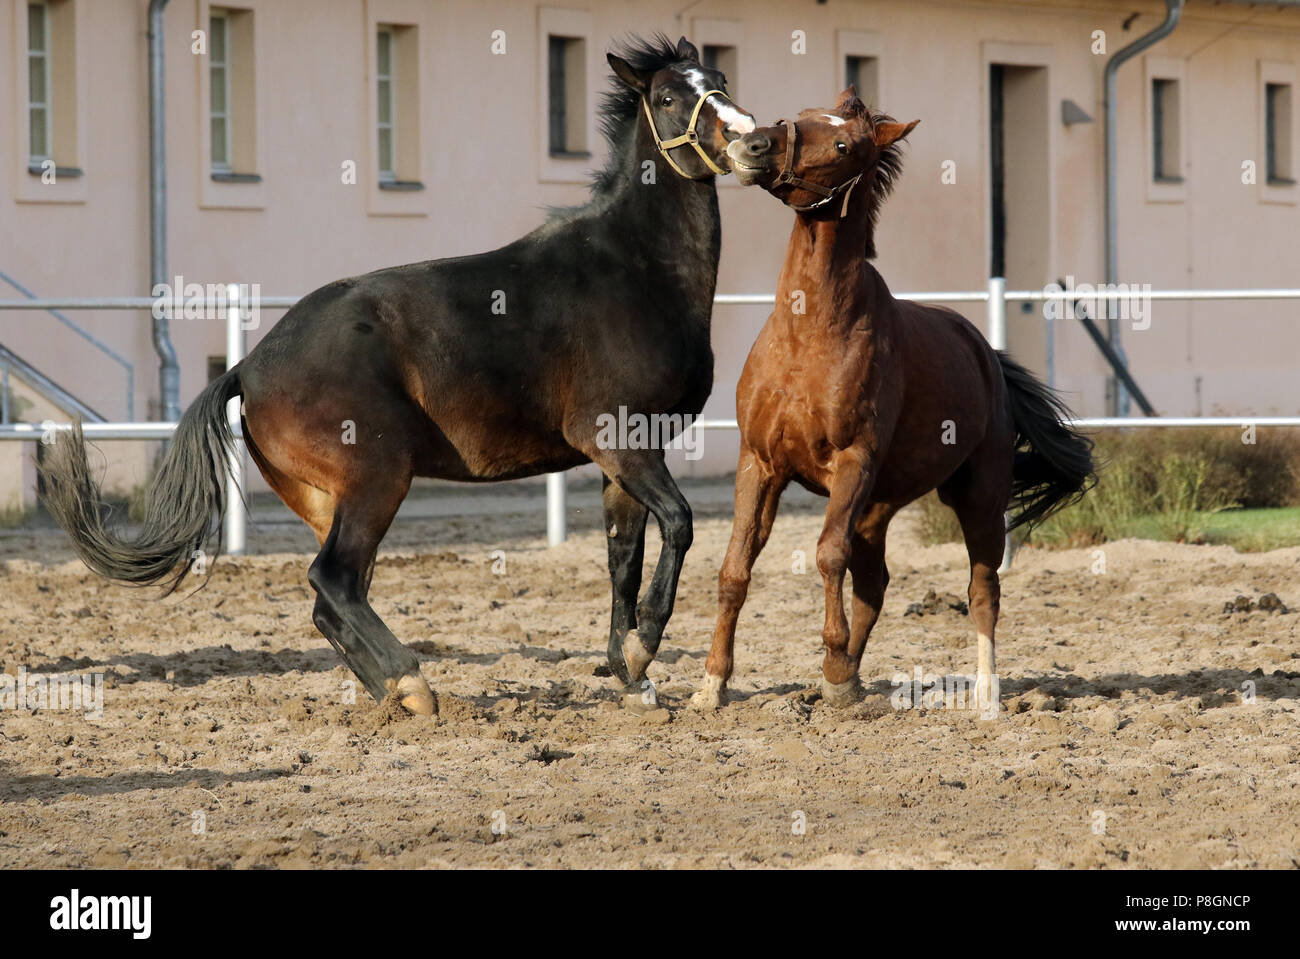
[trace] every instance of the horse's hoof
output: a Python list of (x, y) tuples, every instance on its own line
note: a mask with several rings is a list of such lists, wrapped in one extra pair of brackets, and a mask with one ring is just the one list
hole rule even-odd
[(393, 687), (400, 698), (400, 704), (408, 711), (413, 714), (423, 716), (433, 716), (437, 710), (436, 700), (429, 686), (421, 676), (413, 674), (408, 674), (396, 682)]
[(655, 686), (648, 678), (644, 678), (637, 682), (630, 683), (623, 691), (623, 706), (629, 712), (635, 715), (643, 715), (659, 707)]
[(719, 677), (706, 673), (703, 685), (692, 697), (690, 701), (693, 708), (702, 711), (710, 711), (722, 708), (727, 703), (727, 694), (725, 681)]
[(822, 686), (822, 699), (828, 706), (838, 709), (850, 707), (863, 699), (866, 693), (859, 678), (855, 676), (854, 678), (844, 683), (837, 684), (831, 683), (823, 679)]
[(627, 632), (622, 644), (622, 652), (632, 684), (635, 684), (644, 677), (646, 670), (653, 659), (653, 654), (647, 650), (640, 640), (636, 629)]

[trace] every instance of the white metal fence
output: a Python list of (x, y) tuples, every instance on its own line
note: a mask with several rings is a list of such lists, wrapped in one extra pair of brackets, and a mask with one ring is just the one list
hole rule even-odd
[[(1300, 300), (1300, 289), (1142, 290), (1138, 295), (1131, 288), (1121, 291), (1094, 290), (1084, 294), (1072, 290), (1008, 291), (1003, 278), (990, 278), (986, 290), (900, 293), (895, 298), (930, 303), (987, 303), (988, 340), (997, 349), (1006, 349), (1006, 303), (1125, 299), (1140, 295), (1143, 299), (1174, 301), (1252, 300)], [(1130, 417), (1076, 418), (1071, 424), (1086, 429), (1178, 427), (1300, 427), (1300, 416), (1264, 417), (1244, 416), (1240, 417)], [(243, 481), (246, 459), (239, 427), (239, 399), (231, 399), (227, 412), (238, 442), (232, 461), (224, 539), (229, 553), (245, 551), (247, 516), (239, 489)], [(63, 298), (0, 300), (0, 310), (153, 310), (157, 301), (151, 297), (120, 297), (116, 298)], [(178, 424), (167, 422), (84, 423), (85, 436), (99, 440), (161, 440), (169, 438)], [(228, 369), (244, 356), (245, 334), (236, 285), (231, 285), (226, 301), (204, 302), (204, 311), (226, 308)], [(550, 546), (563, 542), (567, 534), (565, 474), (559, 472), (547, 476), (547, 533)], [(0, 425), (0, 440), (31, 441), (49, 440), (51, 433), (71, 431), (71, 423), (8, 423)], [(718, 294), (714, 305), (770, 305), (775, 303), (775, 294)], [(286, 309), (299, 301), (297, 296), (259, 297), (258, 308)], [(696, 420), (692, 429), (739, 429), (735, 420)]]

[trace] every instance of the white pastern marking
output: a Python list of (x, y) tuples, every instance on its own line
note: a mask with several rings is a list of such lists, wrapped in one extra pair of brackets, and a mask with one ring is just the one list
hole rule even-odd
[(831, 122), (832, 125), (837, 127), (845, 125), (846, 121), (840, 117), (828, 114), (823, 114), (824, 118)]

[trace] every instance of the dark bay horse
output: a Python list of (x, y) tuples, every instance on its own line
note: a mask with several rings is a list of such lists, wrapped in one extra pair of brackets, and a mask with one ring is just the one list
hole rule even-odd
[[(220, 534), (212, 520), (224, 511), (224, 458), (233, 441), (225, 415), (226, 400), (242, 396), (242, 430), (250, 453), (271, 488), (313, 529), (322, 547), (307, 576), (317, 594), (313, 621), (376, 700), (394, 692), (412, 713), (431, 714), (437, 705), (414, 656), (387, 628), (366, 600), (377, 550), (415, 475), (463, 481), (508, 480), (595, 463), (601, 468), (613, 601), (608, 651), (609, 666), (631, 689), (639, 689), (672, 611), (681, 565), (692, 538), (691, 511), (664, 464), (663, 449), (616, 449), (598, 441), (600, 417), (619, 413), (696, 415), (712, 390), (710, 323), (720, 246), (720, 221), (714, 177), (729, 170), (728, 142), (754, 128), (753, 118), (725, 97), (725, 77), (701, 64), (695, 46), (658, 37), (633, 41), (608, 58), (616, 78), (600, 109), (611, 156), (583, 207), (557, 211), (543, 227), (504, 248), (478, 255), (411, 264), (330, 283), (295, 304), (238, 366), (213, 381), (186, 411), (149, 490), (146, 519), (132, 540), (106, 524), (101, 492), (90, 471), (81, 434), (58, 442), (43, 466), (47, 505), (91, 570), (118, 581), (178, 587), (195, 552)], [(638, 605), (647, 510), (659, 523), (664, 545), (651, 583)]]
[[(694, 697), (695, 706), (722, 706), (732, 669), (735, 627), (754, 561), (768, 539), (783, 489), (792, 481), (830, 499), (815, 558), (825, 586), (823, 694), (829, 705), (847, 705), (861, 696), (859, 665), (886, 590), (885, 539), (890, 520), (902, 507), (934, 488), (960, 519), (971, 565), (970, 612), (979, 637), (975, 700), (983, 715), (997, 708), (994, 638), (999, 602), (999, 574), (1009, 501), (1019, 510), (1011, 526), (1035, 523), (1086, 490), (1093, 477), (1091, 442), (1061, 422), (1069, 416), (1055, 395), (1023, 368), (993, 349), (971, 323), (951, 310), (896, 300), (873, 265), (876, 216), (901, 168), (900, 141), (915, 127), (869, 111), (850, 86), (832, 110), (812, 110), (749, 134), (729, 146), (733, 169), (741, 183), (761, 185), (798, 212), (777, 287), (775, 309), (751, 350), (738, 385), (737, 412), (742, 438), (736, 481), (734, 529), (719, 578), (719, 610), (703, 688)], [(853, 615), (851, 629), (842, 607), (845, 571), (852, 573)]]

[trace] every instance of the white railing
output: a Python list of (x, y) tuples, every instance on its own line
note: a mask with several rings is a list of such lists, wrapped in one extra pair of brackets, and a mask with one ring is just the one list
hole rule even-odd
[[(1006, 349), (1006, 303), (1124, 299), (1136, 296), (1132, 287), (1119, 293), (1097, 290), (1082, 294), (1074, 290), (1007, 291), (1003, 278), (990, 278), (987, 290), (921, 292), (894, 294), (899, 299), (935, 303), (987, 303), (988, 339), (995, 348)], [(1071, 425), (1087, 429), (1173, 427), (1300, 427), (1300, 416), (1264, 417), (1138, 417), (1076, 418)], [(227, 412), (238, 443), (232, 460), (224, 538), (229, 553), (243, 553), (246, 542), (247, 513), (240, 492), (245, 470), (245, 453), (239, 426), (239, 398), (231, 400)], [(0, 300), (0, 310), (152, 310), (157, 302), (153, 297), (118, 297), (114, 298), (60, 298)], [(1140, 297), (1152, 300), (1191, 301), (1300, 299), (1300, 289), (1226, 289), (1222, 290), (1141, 290)], [(83, 423), (84, 435), (99, 440), (164, 440), (170, 437), (178, 424), (167, 422)], [(567, 537), (565, 473), (548, 474), (546, 487), (548, 544), (555, 546)], [(244, 357), (244, 329), (235, 285), (231, 285), (227, 300), (218, 303), (204, 302), (204, 310), (226, 307), (228, 369)], [(0, 423), (0, 440), (41, 441), (46, 434), (71, 431), (71, 423)], [(714, 305), (770, 305), (775, 303), (775, 294), (718, 294)], [(299, 296), (259, 297), (258, 308), (286, 309), (298, 302)], [(739, 429), (736, 420), (695, 420), (691, 429)]]

